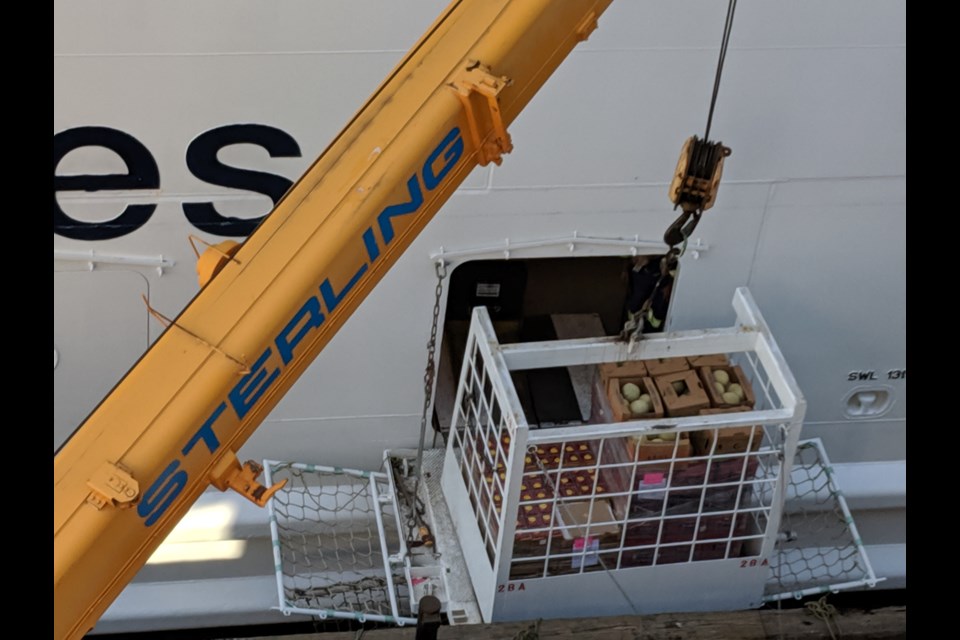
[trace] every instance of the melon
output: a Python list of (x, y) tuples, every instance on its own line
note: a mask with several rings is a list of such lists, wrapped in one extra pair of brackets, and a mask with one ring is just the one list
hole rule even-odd
[(651, 403), (647, 400), (638, 399), (630, 403), (630, 410), (632, 414), (638, 415), (642, 415), (650, 412), (652, 408)]
[(622, 386), (621, 391), (624, 398), (629, 402), (635, 401), (640, 398), (641, 392), (639, 386), (633, 383), (627, 383)]
[(723, 399), (725, 403), (730, 404), (739, 404), (741, 399), (737, 394), (729, 391), (728, 391), (723, 394)]

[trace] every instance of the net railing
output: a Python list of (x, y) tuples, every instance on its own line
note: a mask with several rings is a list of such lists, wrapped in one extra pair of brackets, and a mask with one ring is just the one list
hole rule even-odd
[(863, 587), (872, 587), (882, 580), (876, 577), (850, 511), (834, 477), (834, 471), (819, 439), (800, 441), (797, 448), (775, 552), (770, 561), (771, 571), (763, 599), (767, 602)]
[(402, 547), (392, 503), (378, 497), (390, 493), (389, 478), (383, 474), (286, 462), (264, 461), (268, 484), (287, 479), (287, 485), (275, 494), (270, 503), (270, 517), (281, 612), (313, 615), (319, 618), (349, 618), (364, 621), (407, 623), (415, 621), (401, 613), (410, 611), (408, 592), (400, 563), (391, 563), (391, 556), (398, 554)]

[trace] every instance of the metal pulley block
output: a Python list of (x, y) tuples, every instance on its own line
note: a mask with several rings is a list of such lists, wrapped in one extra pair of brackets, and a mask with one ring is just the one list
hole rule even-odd
[(724, 158), (731, 154), (731, 149), (718, 142), (712, 142), (700, 139), (696, 136), (692, 136), (685, 141), (679, 158), (675, 174), (670, 186), (669, 197), (674, 204), (685, 210), (697, 210), (704, 211), (712, 207), (715, 202), (723, 165)]
[(723, 167), (724, 158), (730, 155), (731, 149), (718, 142), (712, 142), (692, 136), (685, 141), (681, 151), (674, 176), (669, 188), (669, 199), (684, 212), (668, 229), (664, 237), (666, 243), (671, 246), (675, 246), (689, 237), (698, 222), (702, 212), (712, 207), (715, 202)]

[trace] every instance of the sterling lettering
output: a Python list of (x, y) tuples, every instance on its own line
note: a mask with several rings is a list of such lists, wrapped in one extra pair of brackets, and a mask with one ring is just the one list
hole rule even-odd
[[(188, 474), (180, 465), (190, 455), (214, 455), (222, 445), (215, 428), (230, 412), (236, 420), (243, 420), (259, 403), (284, 370), (294, 364), (298, 355), (298, 347), (336, 311), (351, 290), (360, 283), (397, 235), (394, 225), (395, 218), (419, 212), (425, 201), (424, 195), (437, 189), (463, 155), (464, 144), (459, 128), (454, 127), (427, 157), (420, 170), (406, 181), (407, 197), (404, 201), (388, 205), (377, 215), (375, 226), (385, 245), (380, 248), (372, 225), (364, 230), (356, 240), (364, 260), (346, 283), (333, 283), (328, 276), (321, 281), (314, 294), (305, 300), (281, 330), (257, 358), (247, 374), (237, 382), (181, 449), (179, 457), (171, 461), (160, 475), (146, 490), (136, 510), (146, 526), (151, 526), (159, 520), (187, 484)], [(337, 258), (356, 261), (357, 253), (346, 252)]]

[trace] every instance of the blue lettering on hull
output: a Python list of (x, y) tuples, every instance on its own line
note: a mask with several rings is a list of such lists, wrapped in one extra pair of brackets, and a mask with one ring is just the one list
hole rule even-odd
[[(323, 325), (326, 315), (332, 314), (350, 292), (368, 273), (382, 252), (370, 226), (360, 236), (368, 259), (338, 291), (328, 277), (318, 287), (317, 293), (307, 299), (259, 357), (251, 369), (232, 389), (207, 419), (190, 438), (180, 453), (185, 459), (201, 441), (211, 455), (219, 449), (220, 442), (214, 430), (215, 424), (229, 406), (240, 420), (247, 416), (282, 373), (281, 366), (268, 367), (267, 363), (275, 349), (284, 368), (294, 361), (298, 345), (314, 330)], [(389, 246), (396, 236), (392, 219), (417, 212), (424, 204), (424, 190), (430, 192), (436, 189), (463, 155), (464, 144), (459, 127), (454, 127), (427, 157), (419, 173), (412, 175), (407, 182), (408, 201), (387, 206), (378, 214), (376, 224), (385, 246)], [(144, 519), (145, 526), (150, 527), (160, 519), (188, 483), (188, 475), (177, 458), (173, 460), (146, 490), (136, 512)]]

